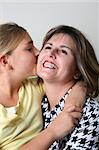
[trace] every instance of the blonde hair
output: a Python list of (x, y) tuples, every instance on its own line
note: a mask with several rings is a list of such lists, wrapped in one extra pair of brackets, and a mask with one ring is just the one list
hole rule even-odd
[(20, 26), (15, 23), (14, 23), (8, 22), (10, 23), (1, 24), (0, 27), (0, 54), (5, 55), (3, 54), (8, 54), (15, 49), (22, 40), (27, 32), (24, 28)]

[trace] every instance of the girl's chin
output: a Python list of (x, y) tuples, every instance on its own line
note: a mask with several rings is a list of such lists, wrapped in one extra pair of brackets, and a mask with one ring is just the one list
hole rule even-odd
[(37, 76), (37, 69), (36, 66), (33, 70), (33, 76)]

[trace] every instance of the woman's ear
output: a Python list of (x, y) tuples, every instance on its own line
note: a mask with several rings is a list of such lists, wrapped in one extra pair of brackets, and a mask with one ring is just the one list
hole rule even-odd
[(74, 79), (77, 80), (80, 78), (81, 74), (79, 71), (76, 71), (75, 76), (74, 74)]

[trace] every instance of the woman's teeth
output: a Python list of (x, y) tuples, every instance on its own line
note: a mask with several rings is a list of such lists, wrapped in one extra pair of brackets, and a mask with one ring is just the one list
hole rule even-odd
[(54, 64), (50, 62), (45, 62), (43, 66), (47, 68), (54, 69), (56, 68), (55, 64)]

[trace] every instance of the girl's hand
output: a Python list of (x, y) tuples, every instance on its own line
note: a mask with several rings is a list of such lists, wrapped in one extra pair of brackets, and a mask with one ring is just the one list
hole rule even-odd
[(78, 124), (79, 120), (81, 117), (82, 112), (81, 108), (80, 108), (76, 106), (71, 105), (70, 107), (69, 105), (67, 109), (67, 105), (65, 109), (65, 106), (63, 110), (59, 115), (48, 127), (51, 131), (52, 132), (54, 137), (56, 140), (62, 138), (72, 131), (76, 126)]
[(84, 104), (87, 91), (87, 85), (82, 81), (78, 81), (72, 88), (71, 93), (70, 91), (68, 98), (67, 96), (66, 103), (67, 107), (70, 105), (75, 105), (82, 108)]

